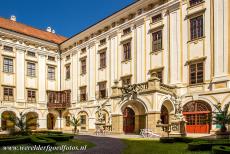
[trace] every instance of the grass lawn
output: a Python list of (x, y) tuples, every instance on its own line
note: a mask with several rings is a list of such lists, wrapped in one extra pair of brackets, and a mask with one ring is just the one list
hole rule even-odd
[(161, 143), (158, 141), (153, 140), (149, 139), (123, 139), (123, 140), (126, 145), (126, 147), (123, 153), (124, 154), (210, 154), (212, 153), (208, 151), (200, 152), (192, 152), (187, 150), (187, 144), (185, 143)]
[[(50, 152), (40, 151), (27, 151), (23, 150), (25, 151), (11, 150), (3, 150), (3, 147), (0, 147), (0, 154), (42, 154), (47, 153), (58, 154), (62, 154), (60, 153), (64, 154), (69, 152), (68, 151), (62, 152), (64, 151), (54, 151)], [(80, 149), (80, 145), (81, 146), (87, 145), (87, 149), (88, 149), (95, 146), (93, 143), (85, 141), (73, 139), (72, 139), (68, 141), (60, 141), (55, 144), (59, 147), (67, 145), (65, 146), (78, 146)], [(34, 146), (30, 144), (23, 144), (21, 145), (17, 145), (13, 147), (17, 147), (21, 146), (23, 147), (30, 146)]]

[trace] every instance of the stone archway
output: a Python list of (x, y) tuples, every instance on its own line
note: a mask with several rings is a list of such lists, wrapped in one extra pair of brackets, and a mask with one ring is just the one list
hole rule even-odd
[(160, 118), (162, 123), (165, 124), (169, 124), (170, 122), (171, 116), (173, 116), (175, 112), (174, 107), (174, 106), (171, 101), (167, 100), (165, 100), (162, 105), (161, 108), (160, 112), (161, 110)]
[(7, 130), (13, 128), (14, 128), (15, 124), (10, 120), (9, 121), (10, 116), (15, 117), (16, 116), (15, 112), (11, 111), (4, 111), (3, 113), (2, 111), (1, 118), (1, 124), (2, 130)]
[(122, 115), (122, 125), (123, 123), (122, 129), (124, 133), (139, 133), (140, 131), (140, 129), (142, 129), (146, 128), (146, 112), (145, 108), (141, 102), (134, 100), (132, 100), (127, 102), (121, 107)]
[(88, 127), (89, 123), (88, 121), (89, 117), (87, 113), (88, 112), (82, 111), (80, 111), (77, 116), (79, 118), (80, 122), (80, 131), (88, 131)]
[(35, 112), (30, 112), (26, 113), (26, 115), (27, 125), (31, 125), (29, 127), (30, 130), (36, 130), (38, 125), (38, 114)]
[(193, 101), (189, 102), (183, 106), (183, 114), (185, 117), (187, 122), (186, 127), (187, 134), (188, 133), (209, 133), (211, 129), (211, 123), (210, 119), (212, 115), (212, 110), (211, 106), (207, 103), (203, 101)]
[(161, 111), (161, 115), (160, 116), (162, 125), (163, 124), (169, 124), (169, 113), (167, 108), (163, 105), (162, 104)]

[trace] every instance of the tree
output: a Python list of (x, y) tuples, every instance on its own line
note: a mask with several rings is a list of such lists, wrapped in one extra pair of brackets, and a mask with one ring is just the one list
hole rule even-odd
[(24, 113), (20, 112), (19, 117), (10, 115), (8, 118), (8, 120), (12, 122), (15, 126), (16, 127), (18, 127), (20, 131), (18, 131), (22, 134), (28, 134), (31, 129), (31, 127), (37, 127), (38, 125), (38, 123), (37, 122), (33, 122), (39, 117), (35, 116), (27, 117), (27, 114), (22, 114)]
[(215, 105), (216, 109), (217, 107), (218, 113), (217, 111), (215, 117), (214, 115), (213, 123), (216, 124), (220, 125), (221, 126), (220, 131), (222, 132), (226, 132), (227, 130), (226, 125), (229, 124), (230, 124), (230, 113), (227, 111), (229, 111), (230, 103), (229, 103), (225, 105), (223, 110), (222, 110), (220, 105)]
[(73, 130), (75, 135), (77, 132), (77, 128), (80, 124), (80, 120), (77, 118), (76, 117), (72, 116), (70, 122), (70, 123), (74, 128), (75, 129)]

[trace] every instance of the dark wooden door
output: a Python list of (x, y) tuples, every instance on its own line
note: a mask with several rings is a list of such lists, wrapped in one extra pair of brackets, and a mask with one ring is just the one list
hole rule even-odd
[(123, 131), (126, 133), (133, 133), (135, 128), (135, 113), (131, 108), (127, 107), (127, 109), (126, 107), (123, 113)]

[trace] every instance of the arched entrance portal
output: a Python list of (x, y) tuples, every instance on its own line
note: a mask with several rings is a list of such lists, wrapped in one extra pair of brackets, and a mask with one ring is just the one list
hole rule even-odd
[(170, 119), (173, 118), (170, 116), (173, 116), (175, 112), (173, 103), (171, 101), (167, 100), (165, 100), (162, 105), (161, 108), (161, 112), (160, 117), (162, 125), (163, 124), (168, 124), (170, 123)]
[(140, 131), (140, 129), (142, 129), (146, 128), (146, 112), (145, 108), (141, 102), (132, 100), (125, 103), (121, 108), (121, 109), (123, 116), (123, 132), (126, 133), (139, 133)]
[(183, 114), (185, 117), (187, 122), (186, 127), (187, 133), (209, 133), (211, 128), (211, 124), (210, 120), (211, 114), (211, 107), (208, 103), (201, 101), (194, 101), (186, 104), (183, 108)]
[(26, 114), (27, 124), (28, 126), (29, 124), (29, 129), (32, 130), (36, 130), (38, 125), (37, 122), (38, 124), (38, 114), (35, 112), (29, 112)]
[(11, 116), (13, 118), (17, 115), (12, 111), (4, 111), (1, 116), (1, 124), (2, 130), (7, 130), (13, 128), (14, 128), (15, 124), (10, 120), (9, 119)]
[(126, 133), (132, 133), (134, 132), (135, 124), (135, 113), (130, 107), (126, 107), (123, 112), (123, 131)]
[(162, 104), (161, 111), (161, 123), (164, 124), (168, 124), (169, 122), (169, 113), (167, 108), (163, 105)]
[(51, 113), (50, 112), (47, 116), (47, 129), (52, 129), (50, 130), (54, 129), (55, 123), (56, 120), (54, 115)]

